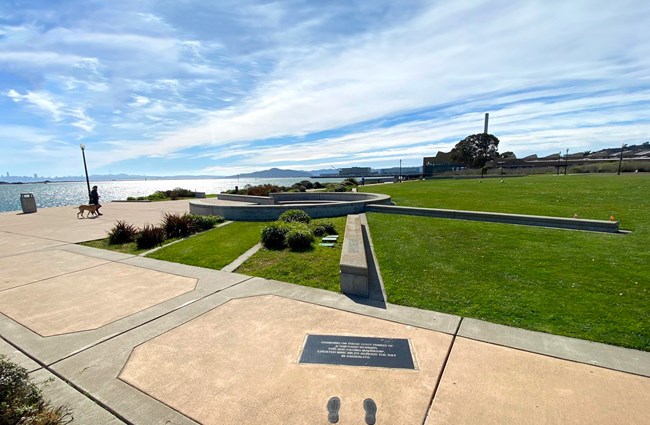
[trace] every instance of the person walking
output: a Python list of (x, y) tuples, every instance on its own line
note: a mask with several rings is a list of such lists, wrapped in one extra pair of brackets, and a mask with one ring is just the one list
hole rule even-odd
[(98, 188), (95, 184), (95, 186), (93, 186), (91, 191), (90, 194), (90, 198), (91, 204), (95, 205), (96, 207), (96, 212), (98, 216), (104, 215), (98, 211), (102, 205), (98, 202), (100, 197), (98, 193)]

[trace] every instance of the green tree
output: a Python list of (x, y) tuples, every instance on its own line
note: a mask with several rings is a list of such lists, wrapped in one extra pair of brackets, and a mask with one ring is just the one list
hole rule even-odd
[(499, 157), (498, 150), (499, 139), (495, 136), (491, 134), (480, 133), (469, 136), (457, 143), (451, 152), (451, 159), (461, 163), (472, 168), (482, 168), (489, 161)]

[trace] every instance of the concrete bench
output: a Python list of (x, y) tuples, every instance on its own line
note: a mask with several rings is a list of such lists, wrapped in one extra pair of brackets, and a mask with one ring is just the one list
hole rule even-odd
[(340, 283), (341, 291), (346, 294), (367, 297), (369, 293), (368, 282), (368, 265), (365, 248), (361, 220), (359, 215), (348, 215), (346, 224), (345, 235), (343, 240), (340, 264)]

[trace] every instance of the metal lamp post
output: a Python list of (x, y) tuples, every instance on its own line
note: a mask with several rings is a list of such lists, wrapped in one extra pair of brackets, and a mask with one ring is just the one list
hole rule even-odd
[(619, 161), (618, 173), (616, 174), (620, 175), (621, 174), (621, 170), (623, 157), (623, 153), (624, 149), (627, 145), (626, 144), (622, 144)]
[(86, 162), (85, 153), (85, 146), (84, 144), (80, 144), (80, 148), (81, 148), (84, 165), (85, 174), (87, 185), (89, 203), (91, 203), (91, 199), (90, 192), (91, 192), (90, 188), (89, 179)]
[(567, 147), (566, 151), (565, 160), (565, 168), (564, 173), (565, 177), (567, 175), (568, 159), (568, 154), (569, 150)]
[(402, 178), (402, 161), (400, 158), (399, 163), (399, 178), (398, 180), (401, 184)]

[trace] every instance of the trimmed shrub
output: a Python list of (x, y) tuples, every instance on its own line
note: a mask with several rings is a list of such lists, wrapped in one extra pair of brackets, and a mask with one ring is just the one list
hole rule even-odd
[(151, 201), (164, 200), (168, 197), (167, 196), (164, 192), (158, 191), (157, 191), (152, 194), (147, 196), (146, 199)]
[(319, 237), (321, 237), (327, 234), (327, 232), (324, 226), (320, 225), (314, 227), (312, 233), (313, 231), (314, 236)]
[(115, 226), (108, 232), (108, 241), (111, 245), (128, 243), (134, 240), (138, 233), (138, 229), (134, 225), (126, 223), (125, 221), (117, 221)]
[(43, 400), (41, 390), (30, 380), (26, 369), (7, 360), (4, 355), (0, 355), (0, 424), (57, 425), (70, 423), (73, 419), (68, 406), (61, 406), (53, 409), (49, 402)]
[(283, 192), (287, 190), (287, 188), (270, 184), (265, 184), (267, 185), (251, 186), (246, 185), (245, 190), (247, 195), (256, 196), (267, 196), (271, 193), (278, 192)]
[(161, 245), (165, 242), (166, 238), (166, 233), (165, 229), (159, 226), (155, 226), (147, 224), (141, 229), (136, 239), (136, 244), (139, 249), (149, 249)]
[(328, 235), (333, 235), (338, 234), (333, 223), (332, 223), (328, 221), (324, 221), (319, 224), (320, 226), (324, 227), (325, 231)]
[(180, 238), (185, 237), (195, 232), (195, 222), (190, 214), (170, 213), (165, 213), (163, 216), (163, 220), (162, 225), (166, 233), (168, 238)]
[(283, 222), (276, 221), (266, 226), (262, 230), (261, 237), (261, 241), (264, 247), (268, 249), (284, 249), (286, 246), (286, 240), (285, 242), (286, 235), (289, 231), (290, 227), (287, 223)]
[(191, 218), (194, 222), (193, 227), (197, 230), (202, 230), (200, 231), (208, 230), (214, 227), (217, 224), (222, 223), (226, 220), (221, 216), (207, 215), (196, 215), (190, 214)]
[(311, 217), (304, 211), (299, 209), (291, 209), (293, 210), (288, 210), (281, 214), (278, 220), (289, 223), (295, 222), (308, 223), (311, 221)]
[[(341, 184), (328, 184), (325, 189), (326, 192), (344, 192), (348, 191), (347, 187)], [(350, 188), (351, 190), (351, 185)]]
[(319, 182), (315, 182), (313, 185), (313, 188), (316, 189), (321, 189), (325, 188), (325, 186)]
[(300, 223), (292, 223), (290, 229), (286, 235), (286, 243), (292, 251), (304, 251), (310, 248), (314, 240), (314, 238), (307, 225)]

